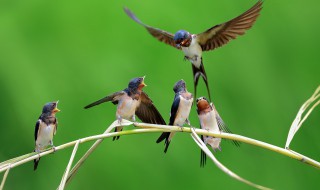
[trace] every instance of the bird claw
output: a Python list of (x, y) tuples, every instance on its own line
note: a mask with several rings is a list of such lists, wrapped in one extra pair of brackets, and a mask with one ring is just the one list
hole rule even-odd
[(186, 123), (190, 128), (191, 126), (189, 119), (186, 119)]
[(121, 127), (122, 118), (119, 117), (117, 120), (118, 120), (118, 123)]
[(55, 153), (57, 151), (55, 146), (53, 145), (52, 144), (53, 153)]

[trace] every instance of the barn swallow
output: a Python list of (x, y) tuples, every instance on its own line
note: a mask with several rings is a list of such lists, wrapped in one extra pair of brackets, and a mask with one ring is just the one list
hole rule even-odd
[[(111, 101), (114, 105), (118, 104), (117, 105), (116, 117), (120, 125), (123, 118), (128, 120), (135, 121), (135, 114), (139, 117), (142, 122), (154, 124), (160, 124), (164, 125), (166, 124), (164, 120), (159, 112), (154, 105), (152, 101), (145, 92), (141, 90), (147, 85), (143, 82), (145, 77), (139, 77), (137, 78), (133, 78), (129, 83), (127, 88), (122, 91), (116, 92), (103, 98), (84, 107), (86, 109), (98, 105), (102, 103)], [(120, 126), (115, 128), (115, 132), (120, 132), (124, 128)], [(119, 136), (114, 136), (113, 140), (119, 139)]]
[[(228, 133), (232, 133), (225, 124), (221, 118), (215, 107), (213, 103), (209, 103), (207, 99), (203, 97), (201, 97), (196, 100), (197, 104), (197, 111), (200, 122), (201, 128), (210, 132), (218, 133), (223, 132)], [(205, 144), (209, 144), (212, 148), (214, 151), (219, 150), (221, 151), (220, 142), (221, 144), (221, 138), (217, 138), (210, 136), (201, 135), (201, 138)], [(206, 155), (201, 149), (201, 157), (200, 166), (203, 168), (206, 162)], [(233, 141), (233, 142), (237, 147), (241, 144), (237, 141)]]
[[(57, 107), (58, 103), (58, 101), (56, 102), (51, 102), (44, 105), (42, 112), (35, 126), (35, 131), (34, 135), (35, 139), (35, 148), (34, 152), (38, 153), (45, 149), (46, 147), (50, 145), (54, 148), (53, 141), (53, 137), (56, 133), (58, 124), (57, 119), (55, 116), (56, 113), (60, 111)], [(40, 160), (40, 156), (39, 158), (34, 160), (34, 170), (36, 170), (39, 162)]]
[[(186, 123), (190, 125), (189, 118), (188, 120), (189, 115), (193, 102), (193, 95), (187, 91), (185, 81), (181, 80), (179, 80), (174, 86), (173, 91), (174, 89), (175, 95), (174, 100), (171, 107), (171, 113), (170, 118), (169, 125), (176, 126), (181, 126), (181, 127)], [(165, 148), (164, 152), (166, 153), (170, 143), (175, 133), (176, 132), (163, 132), (156, 142), (159, 143), (165, 140)]]
[(200, 76), (202, 77), (205, 82), (209, 97), (211, 101), (210, 89), (209, 91), (208, 79), (204, 67), (202, 60), (202, 51), (208, 51), (213, 50), (226, 44), (231, 40), (236, 38), (237, 36), (242, 35), (246, 32), (246, 30), (250, 29), (255, 22), (262, 8), (263, 1), (259, 0), (257, 3), (245, 12), (238, 16), (224, 23), (219, 24), (214, 26), (199, 34), (192, 34), (187, 31), (183, 30), (177, 31), (174, 35), (169, 32), (156, 28), (150, 26), (145, 24), (138, 19), (129, 9), (125, 8), (123, 9), (129, 17), (139, 24), (145, 27), (152, 36), (156, 38), (160, 41), (165, 43), (175, 48), (183, 51), (186, 59), (192, 63), (193, 76), (194, 80), (194, 95), (196, 98), (196, 90)]

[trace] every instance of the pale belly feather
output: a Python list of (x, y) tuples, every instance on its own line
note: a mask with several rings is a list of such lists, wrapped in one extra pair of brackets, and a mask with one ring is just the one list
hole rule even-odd
[(117, 109), (117, 117), (119, 116), (124, 119), (131, 120), (132, 118), (135, 114), (136, 109), (140, 103), (140, 101), (139, 100), (135, 100), (130, 97), (126, 97), (125, 99), (119, 102)]
[(203, 114), (199, 115), (199, 119), (201, 124), (201, 128), (207, 130), (211, 131), (209, 132), (213, 132), (217, 133), (220, 132), (215, 115), (214, 111), (210, 111), (210, 112)]
[(177, 112), (176, 118), (174, 122), (174, 125), (181, 126), (185, 123), (189, 116), (193, 101), (193, 99), (192, 98), (188, 100), (183, 98), (184, 97), (180, 96), (180, 104), (178, 109)]
[[(215, 111), (212, 111), (207, 113), (199, 115), (199, 117), (202, 129), (207, 130), (211, 132), (219, 133), (220, 131), (217, 123), (216, 116), (214, 112)], [(213, 149), (213, 150), (220, 149), (220, 146), (221, 138), (216, 138), (209, 136), (204, 136), (204, 142), (205, 144), (209, 144)]]
[(36, 144), (38, 147), (43, 148), (49, 145), (50, 145), (51, 142), (53, 138), (53, 135), (55, 126), (51, 124), (52, 125), (47, 125), (43, 123), (42, 123), (40, 127), (41, 127), (40, 132), (38, 135), (37, 139)]
[(185, 56), (189, 57), (189, 61), (198, 68), (200, 68), (201, 62), (202, 50), (201, 46), (197, 43), (195, 41), (197, 40), (193, 39), (189, 47), (182, 47), (183, 53), (184, 51)]

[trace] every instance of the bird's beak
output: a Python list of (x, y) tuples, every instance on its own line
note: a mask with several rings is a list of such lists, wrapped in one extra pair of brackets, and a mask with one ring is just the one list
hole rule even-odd
[(180, 45), (181, 46), (185, 46), (189, 41), (189, 39), (187, 38), (181, 42)]
[(142, 87), (148, 86), (144, 83), (145, 76), (141, 78), (143, 78), (143, 81), (141, 83)]
[(59, 101), (60, 100), (56, 101), (56, 106), (53, 111), (55, 113), (59, 112), (62, 111), (57, 108)]
[(60, 110), (59, 110), (56, 106), (53, 111), (55, 113), (62, 111)]

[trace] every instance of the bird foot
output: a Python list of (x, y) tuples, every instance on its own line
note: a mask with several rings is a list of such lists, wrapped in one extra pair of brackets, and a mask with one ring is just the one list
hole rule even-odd
[(53, 145), (52, 144), (53, 153), (55, 153), (57, 151), (55, 146)]

